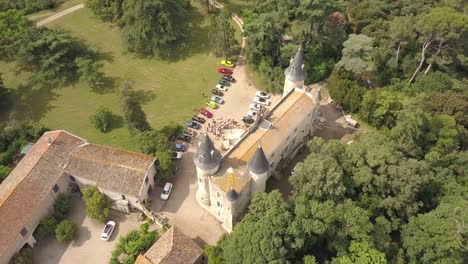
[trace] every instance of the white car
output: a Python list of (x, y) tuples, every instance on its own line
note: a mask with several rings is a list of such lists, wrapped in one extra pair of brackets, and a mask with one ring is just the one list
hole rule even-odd
[(255, 104), (250, 104), (249, 109), (251, 110), (260, 111), (262, 109), (262, 105), (261, 105), (257, 103), (253, 103)]
[(109, 221), (105, 226), (102, 232), (101, 237), (102, 240), (107, 241), (109, 240), (115, 228), (116, 223), (113, 221)]
[(177, 160), (182, 159), (182, 152), (172, 152), (171, 157), (173, 159)]
[(264, 105), (268, 105), (266, 106), (270, 105), (270, 100), (268, 99), (258, 97), (254, 97), (253, 99), (255, 103), (261, 104)]
[(168, 200), (169, 197), (171, 193), (173, 186), (171, 183), (167, 182), (164, 186), (163, 190), (160, 197), (163, 200)]
[(217, 89), (225, 92), (227, 91), (227, 87), (223, 85), (219, 84), (217, 84), (216, 87)]
[(257, 91), (256, 94), (256, 96), (262, 98), (267, 99), (271, 96), (269, 94), (261, 91)]
[(252, 117), (254, 120), (257, 116), (257, 112), (253, 111), (249, 111), (248, 110), (247, 115)]

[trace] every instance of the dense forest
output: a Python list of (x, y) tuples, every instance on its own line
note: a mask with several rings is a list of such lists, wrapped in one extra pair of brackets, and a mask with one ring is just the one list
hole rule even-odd
[(468, 7), (463, 1), (403, 0), (396, 1), (380, 0), (319, 1), (295, 0), (258, 0), (245, 2), (252, 6), (243, 9), (230, 0), (227, 4), (244, 18), (248, 41), (246, 53), (248, 62), (276, 92), (282, 89), (283, 71), (292, 55), (301, 43), (305, 48), (305, 62), (309, 73), (307, 83), (328, 79), (330, 97), (347, 112), (352, 113), (374, 130), (359, 135), (350, 145), (334, 140), (326, 142), (320, 138), (312, 138), (307, 145), (310, 154), (296, 168), (289, 180), (293, 188), (293, 195), (286, 200), (277, 191), (259, 194), (253, 200), (246, 215), (230, 234), (226, 235), (215, 245), (206, 247), (209, 263), (468, 263), (468, 237), (467, 233), (468, 213), (467, 141), (468, 115), (468, 60)]

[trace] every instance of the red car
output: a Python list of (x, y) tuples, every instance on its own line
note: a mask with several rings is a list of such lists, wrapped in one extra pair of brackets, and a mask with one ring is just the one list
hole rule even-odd
[(229, 75), (233, 73), (232, 70), (224, 68), (219, 68), (218, 72), (222, 74), (229, 74)]
[(200, 114), (201, 114), (207, 117), (208, 118), (212, 118), (213, 114), (204, 108), (200, 108), (199, 110)]

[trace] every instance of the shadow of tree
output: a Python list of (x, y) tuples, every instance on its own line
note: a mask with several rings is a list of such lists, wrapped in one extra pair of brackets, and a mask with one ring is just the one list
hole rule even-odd
[(139, 103), (144, 104), (145, 104), (155, 99), (156, 97), (156, 95), (153, 91), (149, 90), (138, 90), (136, 91), (132, 91), (132, 95)]
[(116, 77), (110, 77), (102, 75), (101, 79), (97, 85), (93, 85), (91, 86), (91, 90), (93, 93), (100, 94), (105, 94), (114, 93), (116, 88), (116, 84), (118, 83), (120, 79)]
[(123, 117), (115, 114), (113, 114), (111, 124), (111, 126), (108, 132), (114, 129), (122, 128), (124, 125), (125, 124), (124, 119)]

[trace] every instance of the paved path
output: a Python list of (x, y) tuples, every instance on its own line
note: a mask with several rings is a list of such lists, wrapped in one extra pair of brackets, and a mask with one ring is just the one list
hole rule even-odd
[(36, 26), (42, 26), (55, 20), (66, 15), (82, 8), (84, 8), (84, 4), (81, 4), (74, 6), (57, 13), (47, 18), (36, 23)]

